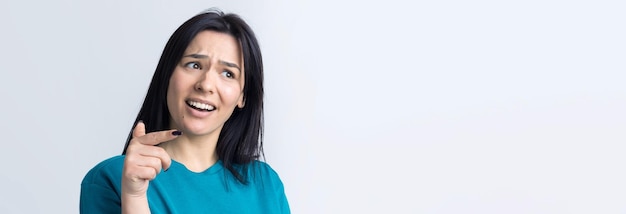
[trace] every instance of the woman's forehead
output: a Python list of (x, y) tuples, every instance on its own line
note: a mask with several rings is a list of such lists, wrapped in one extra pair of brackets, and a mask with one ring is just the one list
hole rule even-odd
[(189, 44), (186, 49), (184, 55), (195, 54), (200, 54), (205, 55), (211, 58), (217, 57), (219, 59), (225, 60), (240, 64), (242, 61), (242, 53), (240, 45), (236, 38), (231, 35), (224, 33), (209, 30), (205, 30), (197, 34), (194, 38)]

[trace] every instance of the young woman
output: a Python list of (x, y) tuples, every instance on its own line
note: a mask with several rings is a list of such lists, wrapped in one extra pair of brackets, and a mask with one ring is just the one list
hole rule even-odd
[(263, 153), (262, 144), (263, 118), (263, 70), (261, 52), (253, 30), (236, 14), (225, 14), (217, 10), (211, 10), (193, 17), (181, 25), (170, 38), (165, 47), (149, 87), (147, 94), (130, 133), (122, 155), (110, 158), (100, 163), (88, 172), (81, 185), (80, 213), (282, 213), (290, 213), (282, 182), (276, 172), (267, 164), (258, 160)]

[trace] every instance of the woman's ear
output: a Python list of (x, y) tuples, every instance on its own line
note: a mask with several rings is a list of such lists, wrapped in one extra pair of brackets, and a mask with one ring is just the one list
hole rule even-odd
[(243, 95), (244, 94), (242, 94), (239, 99), (238, 104), (237, 102), (237, 107), (241, 109), (245, 106), (245, 99)]

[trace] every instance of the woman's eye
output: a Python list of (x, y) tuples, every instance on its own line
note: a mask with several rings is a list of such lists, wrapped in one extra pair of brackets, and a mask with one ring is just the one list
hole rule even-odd
[(190, 62), (185, 65), (187, 68), (196, 69), (201, 69), (200, 65), (198, 63), (194, 62)]
[(228, 70), (224, 70), (222, 73), (222, 75), (228, 78), (234, 78), (234, 74), (230, 71)]

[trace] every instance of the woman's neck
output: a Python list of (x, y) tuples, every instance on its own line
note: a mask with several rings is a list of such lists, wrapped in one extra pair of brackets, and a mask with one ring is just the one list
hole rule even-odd
[(216, 150), (218, 136), (209, 135), (207, 136), (195, 136), (187, 135), (184, 134), (172, 141), (162, 143), (160, 146), (165, 149), (172, 159), (184, 165), (188, 169), (195, 172), (202, 172), (215, 164), (218, 160), (218, 156)]

